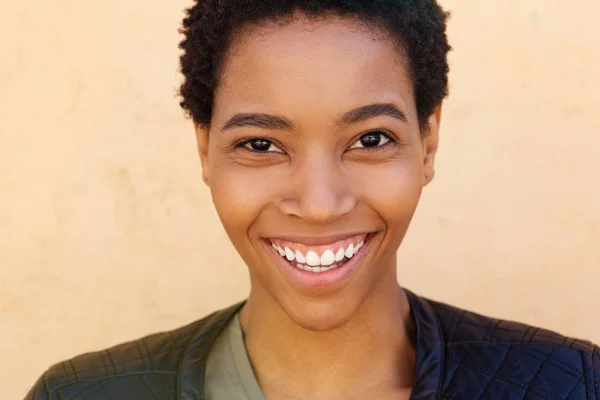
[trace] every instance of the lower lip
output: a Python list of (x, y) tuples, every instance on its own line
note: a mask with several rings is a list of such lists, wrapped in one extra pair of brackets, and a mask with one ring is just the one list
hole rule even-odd
[(277, 252), (272, 246), (269, 241), (265, 241), (270, 253), (277, 261), (288, 278), (297, 286), (315, 288), (323, 288), (339, 286), (351, 277), (366, 254), (370, 243), (370, 235), (368, 235), (361, 249), (350, 259), (338, 267), (324, 272), (314, 272), (301, 270), (295, 267)]

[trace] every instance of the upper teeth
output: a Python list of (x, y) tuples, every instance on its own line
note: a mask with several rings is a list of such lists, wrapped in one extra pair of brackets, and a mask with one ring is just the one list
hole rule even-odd
[(320, 264), (325, 266), (333, 264), (335, 260), (335, 256), (333, 252), (330, 250), (326, 250), (322, 255), (320, 259)]
[(346, 248), (345, 252), (345, 256), (348, 258), (351, 258), (353, 256), (354, 252), (354, 246), (352, 243)]
[(348, 244), (346, 248), (328, 248), (319, 256), (316, 251), (308, 250), (305, 254), (298, 250), (293, 250), (288, 247), (281, 247), (273, 243), (272, 244), (273, 248), (283, 257), (285, 257), (289, 262), (293, 261), (313, 267), (318, 266), (328, 266), (340, 261), (345, 257), (352, 258), (361, 248), (364, 244), (364, 239), (356, 244), (352, 243)]
[(306, 262), (306, 258), (305, 257), (301, 252), (297, 250), (295, 253), (295, 260), (300, 263), (304, 263)]
[(286, 247), (285, 250), (285, 254), (286, 258), (290, 261), (293, 261), (295, 258), (295, 253), (290, 250), (290, 249)]
[(310, 266), (317, 266), (321, 265), (321, 261), (320, 257), (314, 252), (310, 251), (306, 253), (306, 264), (308, 264)]

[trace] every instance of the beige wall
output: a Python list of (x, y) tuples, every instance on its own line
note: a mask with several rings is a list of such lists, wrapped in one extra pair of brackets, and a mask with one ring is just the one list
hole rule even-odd
[[(43, 0), (37, 1), (2, 1), (0, 16), (0, 365), (0, 399), (20, 399), (40, 373), (52, 363), (85, 351), (103, 348), (153, 331), (174, 328), (243, 297), (249, 288), (245, 269), (226, 237), (211, 206), (210, 195), (201, 182), (191, 125), (183, 118), (174, 97), (177, 85), (177, 29), (186, 1), (110, 0), (100, 1)], [(399, 258), (400, 283), (421, 294), (491, 315), (518, 320), (600, 342), (600, 156), (599, 88), (600, 74), (600, 3), (595, 0), (483, 0), (447, 0), (443, 2), (453, 13), (449, 34), (455, 49), (451, 56), (451, 96), (445, 108), (437, 178), (427, 190)]]

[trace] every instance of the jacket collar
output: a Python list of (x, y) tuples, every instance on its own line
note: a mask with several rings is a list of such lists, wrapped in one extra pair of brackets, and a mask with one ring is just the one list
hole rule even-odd
[(444, 347), (445, 343), (442, 333), (440, 324), (436, 314), (427, 300), (418, 296), (406, 289), (404, 289), (408, 299), (411, 313), (416, 327), (416, 372), (412, 392), (410, 399), (415, 400), (438, 398), (443, 380), (442, 375), (442, 369), (445, 351)]
[[(438, 397), (441, 389), (444, 355), (444, 341), (438, 319), (429, 302), (404, 288), (409, 302), (411, 314), (414, 320), (416, 328), (416, 373), (410, 400), (424, 400)], [(195, 333), (188, 344), (179, 366), (178, 377), (178, 394), (177, 398), (185, 400), (205, 400), (204, 390), (206, 365), (210, 351), (219, 335), (245, 303), (244, 301), (214, 313), (201, 320)]]

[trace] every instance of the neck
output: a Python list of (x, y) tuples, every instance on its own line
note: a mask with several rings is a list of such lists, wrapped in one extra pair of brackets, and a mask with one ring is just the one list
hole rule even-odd
[(261, 299), (251, 294), (241, 313), (241, 322), (245, 337), (245, 344), (257, 378), (265, 395), (269, 392), (283, 394), (291, 398), (351, 398), (350, 394), (391, 392), (410, 389), (414, 378), (415, 352), (407, 332), (412, 330), (409, 305), (404, 291), (395, 283), (385, 288), (377, 288), (359, 307), (348, 322), (339, 328), (326, 332), (311, 331), (297, 325), (274, 300)]

